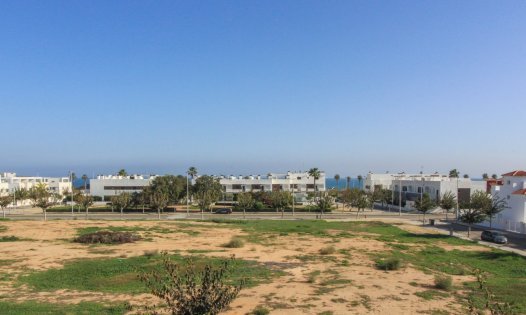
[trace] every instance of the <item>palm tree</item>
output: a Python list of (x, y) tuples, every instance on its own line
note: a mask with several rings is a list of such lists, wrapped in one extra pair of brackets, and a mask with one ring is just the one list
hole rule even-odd
[(336, 186), (338, 192), (339, 190), (339, 184), (340, 176), (339, 174), (335, 174), (334, 176), (335, 182), (336, 180)]
[(125, 169), (120, 169), (118, 173), (118, 176), (122, 176), (123, 177), (127, 176), (127, 173)]
[(498, 178), (497, 174), (492, 174), (491, 178), (492, 177), (493, 180), (494, 178), (496, 180)]
[(361, 183), (363, 179), (362, 175), (358, 175), (357, 177), (359, 184), (361, 190)]
[(350, 186), (351, 178), (352, 177), (348, 176), (346, 177), (347, 185), (346, 189), (350, 189)]
[(483, 173), (482, 176), (483, 179), (485, 180), (489, 179), (488, 173)]
[(320, 177), (321, 175), (321, 173), (318, 168), (311, 168), (308, 172), (309, 176), (313, 177), (314, 181), (314, 188), (315, 192), (317, 191), (316, 182)]
[(85, 174), (83, 174), (81, 178), (82, 178), (84, 185), (84, 190), (85, 192), (87, 188), (87, 184), (88, 176)]
[(459, 177), (459, 173), (457, 169), (452, 169), (451, 171), (450, 169), (449, 176), (449, 177), (453, 178), (457, 178)]
[(198, 171), (197, 171), (196, 167), (193, 167), (193, 166), (189, 168), (187, 172), (189, 176), (190, 176), (193, 180), (196, 175), (197, 175)]

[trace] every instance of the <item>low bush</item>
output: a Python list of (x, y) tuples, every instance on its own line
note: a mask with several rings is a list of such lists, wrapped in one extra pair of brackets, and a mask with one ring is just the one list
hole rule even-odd
[(435, 287), (435, 288), (446, 291), (451, 291), (452, 289), (452, 277), (450, 276), (444, 276), (436, 275), (434, 279)]
[(335, 253), (336, 251), (336, 249), (332, 246), (327, 246), (329, 247), (325, 247), (319, 250), (319, 253), (322, 255), (330, 255)]
[(400, 259), (395, 257), (390, 257), (392, 258), (382, 259), (376, 262), (376, 267), (379, 269), (387, 271), (392, 270), (397, 270), (401, 268), (402, 264)]
[(8, 242), (21, 240), (18, 237), (14, 236), (4, 236), (0, 237), (0, 242)]
[(240, 248), (244, 246), (244, 241), (238, 238), (232, 238), (229, 242), (223, 245), (223, 247), (230, 248)]
[(114, 244), (131, 243), (136, 241), (140, 239), (138, 235), (127, 232), (103, 231), (97, 231), (97, 232), (85, 234), (78, 237), (74, 239), (75, 242), (89, 244)]
[(262, 306), (258, 306), (248, 314), (253, 315), (266, 315), (270, 314), (270, 311), (266, 308)]
[(152, 250), (145, 250), (144, 252), (144, 256), (150, 258), (159, 254), (159, 251), (156, 249)]

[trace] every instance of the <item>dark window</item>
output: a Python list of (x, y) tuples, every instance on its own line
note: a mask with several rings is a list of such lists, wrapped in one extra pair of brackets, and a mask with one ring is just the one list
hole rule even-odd
[(104, 190), (143, 190), (144, 188), (144, 186), (104, 186)]
[(232, 184), (232, 189), (235, 190), (241, 190), (242, 188), (243, 187), (239, 184), (234, 184), (233, 186)]

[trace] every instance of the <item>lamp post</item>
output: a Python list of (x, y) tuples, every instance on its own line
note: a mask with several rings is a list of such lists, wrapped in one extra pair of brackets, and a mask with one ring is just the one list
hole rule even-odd
[(187, 218), (189, 215), (189, 175), (187, 171), (187, 177), (186, 175), (187, 183), (187, 196), (186, 200), (187, 208)]
[(70, 198), (71, 206), (71, 210), (72, 216), (74, 216), (74, 212), (73, 197), (73, 173), (74, 172), (70, 171), (70, 176), (71, 192)]

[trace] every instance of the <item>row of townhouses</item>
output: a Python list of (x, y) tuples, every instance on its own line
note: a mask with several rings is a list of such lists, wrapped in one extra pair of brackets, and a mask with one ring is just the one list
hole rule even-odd
[[(285, 174), (270, 173), (265, 176), (258, 175), (240, 176), (215, 176), (223, 187), (223, 191), (227, 194), (234, 194), (242, 192), (288, 191), (293, 192), (298, 195), (316, 191), (326, 191), (325, 173), (321, 173), (319, 178), (315, 181), (307, 172), (288, 172)], [(107, 200), (113, 196), (125, 192), (132, 193), (142, 191), (145, 187), (149, 185), (156, 175), (147, 176), (143, 175), (117, 176), (112, 175), (100, 175), (90, 181), (90, 193), (95, 196), (99, 196)]]
[(15, 194), (14, 199), (16, 201), (16, 191), (20, 189), (30, 189), (35, 186), (42, 183), (46, 185), (51, 192), (58, 193), (62, 195), (66, 192), (70, 192), (72, 189), (72, 183), (68, 177), (51, 177), (29, 176), (19, 176), (15, 173), (9, 173), (5, 172), (0, 174), (0, 196), (11, 194), (11, 195)]
[[(393, 190), (393, 198), (394, 204), (398, 204), (400, 199), (405, 203), (411, 203), (418, 199), (423, 193), (427, 193), (431, 198), (437, 201), (447, 192), (452, 192), (460, 203), (468, 201), (471, 195), (478, 190), (485, 191), (498, 198), (506, 200), (507, 208), (497, 215), (491, 222), (491, 227), (522, 233), (526, 233), (526, 171), (514, 171), (502, 175), (502, 179), (474, 180), (467, 178), (457, 178), (446, 175), (438, 174), (406, 174), (402, 173), (398, 174), (368, 174), (364, 182), (364, 189), (367, 191), (373, 191), (381, 188)], [(486, 220), (481, 225), (490, 227), (490, 222)]]

